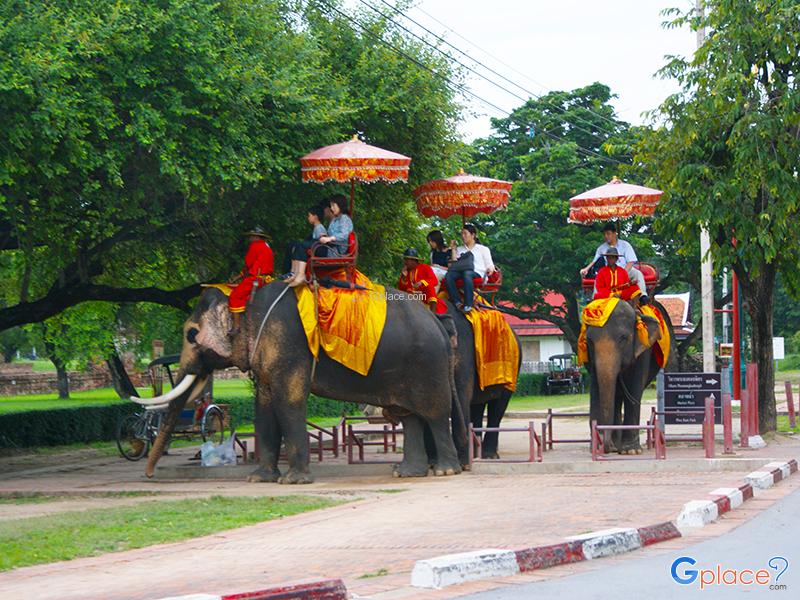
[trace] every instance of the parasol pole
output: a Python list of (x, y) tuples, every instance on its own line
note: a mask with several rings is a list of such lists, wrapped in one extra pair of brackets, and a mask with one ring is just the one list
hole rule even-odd
[(461, 209), (462, 217), (462, 229), (463, 229), (466, 223), (466, 211), (464, 206), (462, 206), (462, 211)]
[(355, 182), (352, 178), (350, 182), (351, 183), (350, 196), (350, 214), (351, 220), (354, 216), (354, 190)]

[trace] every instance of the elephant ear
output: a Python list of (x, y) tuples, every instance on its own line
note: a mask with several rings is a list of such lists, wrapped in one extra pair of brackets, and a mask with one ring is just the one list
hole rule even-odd
[(220, 302), (209, 307), (202, 315), (200, 319), (200, 326), (199, 331), (196, 337), (196, 342), (202, 347), (213, 352), (222, 358), (229, 359), (232, 353), (232, 349), (230, 341), (227, 334), (231, 326), (231, 320), (230, 313), (227, 307), (227, 303)]
[(651, 347), (661, 339), (661, 332), (658, 320), (652, 317), (646, 315), (638, 316), (637, 314), (636, 329), (637, 336), (635, 350), (635, 358), (637, 358), (646, 350)]

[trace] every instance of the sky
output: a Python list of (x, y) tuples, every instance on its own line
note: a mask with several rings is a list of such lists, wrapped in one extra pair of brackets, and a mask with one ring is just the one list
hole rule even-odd
[[(696, 44), (695, 34), (686, 28), (667, 30), (660, 25), (667, 19), (659, 13), (667, 7), (690, 8), (694, 2), (687, 0), (417, 0), (407, 15), (469, 55), (522, 87), (524, 91), (488, 72), (486, 76), (524, 98), (554, 90), (570, 90), (598, 81), (608, 85), (618, 97), (613, 103), (620, 118), (634, 124), (646, 122), (641, 113), (654, 109), (670, 94), (678, 90), (675, 81), (658, 79), (655, 74), (666, 62), (665, 55), (691, 56)], [(491, 133), (490, 117), (504, 114), (471, 98), (465, 98), (468, 109), (459, 130), (466, 141)], [(468, 74), (466, 85), (473, 93), (507, 112), (523, 103), (521, 99), (472, 74)], [(423, 33), (419, 27), (395, 14), (394, 19), (416, 32)], [(366, 0), (388, 14), (391, 10), (379, 0)], [(477, 70), (482, 70), (479, 65), (454, 52), (457, 57)], [(365, 9), (357, 0), (349, 0), (347, 4)]]

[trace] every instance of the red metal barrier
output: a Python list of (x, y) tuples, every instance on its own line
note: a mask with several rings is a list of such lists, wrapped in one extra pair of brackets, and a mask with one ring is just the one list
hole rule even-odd
[(758, 384), (758, 371), (756, 363), (748, 363), (746, 366), (746, 387), (750, 404), (748, 412), (749, 418), (749, 429), (750, 435), (759, 435)]
[[(327, 451), (331, 452), (337, 458), (339, 453), (338, 445), (339, 431), (337, 426), (327, 429), (319, 426), (309, 421), (306, 422), (307, 427), (311, 427), (314, 431), (308, 431), (309, 452), (317, 454), (318, 463), (323, 461), (323, 453)], [(257, 433), (254, 432), (254, 458), (257, 463), (260, 459), (259, 446), (257, 439)], [(331, 438), (331, 446), (325, 449), (324, 439), (325, 434)], [(283, 451), (279, 456), (279, 460), (286, 460), (286, 454)], [(239, 446), (244, 446), (246, 452), (246, 442), (239, 442)], [(311, 448), (316, 441), (316, 449), (312, 451)]]
[[(543, 462), (543, 451), (545, 427), (543, 423), (541, 438), (536, 432), (534, 422), (530, 421), (527, 428), (508, 428), (504, 427), (484, 428), (475, 428), (471, 423), (469, 426), (469, 463), (471, 466), (474, 462), (483, 461), (497, 463), (514, 463)], [(528, 458), (524, 460), (504, 459), (480, 459), (481, 441), (480, 436), (475, 433), (485, 433), (487, 432), (527, 432), (529, 436), (529, 453)]]
[[(391, 423), (382, 416), (352, 416), (343, 414), (338, 426), (342, 434), (341, 443), (341, 448), (344, 453), (347, 449), (348, 439), (347, 433), (349, 424), (355, 422), (366, 422), (370, 424), (378, 425), (391, 424), (391, 429), (384, 440), (384, 444), (392, 447), (393, 452), (397, 452), (397, 433), (402, 432), (402, 428), (397, 428), (397, 426)], [(362, 431), (357, 429), (356, 434)], [(390, 436), (391, 442), (388, 441)], [(371, 443), (367, 445), (375, 445)]]
[(729, 393), (723, 392), (722, 399), (723, 438), (723, 454), (733, 454), (732, 419), (732, 412), (731, 397)]
[(796, 420), (792, 389), (791, 382), (787, 381), (786, 380), (785, 385), (789, 423), (790, 428), (794, 429), (796, 426)]
[(606, 431), (612, 431), (641, 430), (650, 431), (654, 439), (655, 453), (654, 459), (659, 460), (666, 460), (666, 443), (663, 432), (659, 426), (658, 416), (655, 415), (653, 425), (598, 425), (596, 420), (592, 420), (591, 426), (592, 436), (591, 449), (593, 461), (630, 460), (651, 460), (651, 457), (639, 456), (624, 457), (621, 455), (614, 457), (606, 457), (604, 454), (604, 444), (599, 432)]
[(555, 439), (554, 436), (553, 420), (557, 418), (589, 418), (591, 413), (554, 413), (552, 408), (548, 408), (545, 424), (547, 431), (547, 440), (546, 449), (552, 450), (555, 443), (590, 443), (591, 439), (587, 438), (573, 439)]
[(713, 395), (705, 398), (705, 410), (704, 419), (702, 425), (704, 452), (705, 450), (705, 458), (709, 459), (715, 457), (715, 442), (714, 437), (715, 413), (715, 400)]
[(751, 434), (749, 430), (750, 419), (749, 416), (749, 395), (747, 389), (741, 389), (740, 412), (740, 448), (749, 448), (749, 438)]
[[(386, 464), (395, 463), (397, 460), (387, 460), (369, 461), (365, 460), (365, 453), (364, 451), (366, 446), (383, 446), (383, 454), (388, 454), (391, 447), (392, 452), (397, 452), (397, 445), (396, 441), (397, 435), (403, 433), (402, 429), (398, 429), (394, 424), (384, 424), (382, 429), (363, 429), (353, 430), (353, 425), (347, 425), (347, 433), (345, 440), (348, 462), (348, 464)], [(381, 440), (369, 440), (367, 436), (376, 434), (381, 435)], [(358, 450), (358, 461), (354, 460), (353, 455), (353, 450), (355, 446)]]
[[(651, 449), (655, 446), (654, 427), (658, 418), (668, 415), (703, 415), (700, 434), (680, 434), (667, 436), (662, 433), (665, 442), (670, 441), (698, 441), (703, 443), (706, 458), (712, 458), (716, 455), (714, 446), (715, 440), (715, 400), (713, 396), (705, 398), (705, 405), (703, 409), (671, 409), (667, 411), (659, 411), (651, 407), (651, 414), (647, 424), (647, 448)], [(723, 425), (726, 444), (730, 444), (731, 451), (726, 453), (732, 453), (732, 432), (730, 421), (730, 398), (723, 397)], [(727, 406), (728, 424), (725, 426), (725, 416)]]

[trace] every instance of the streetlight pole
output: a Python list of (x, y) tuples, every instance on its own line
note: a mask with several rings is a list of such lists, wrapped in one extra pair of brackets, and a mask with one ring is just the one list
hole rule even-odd
[[(712, 270), (713, 272), (713, 262), (710, 251), (710, 235), (707, 227), (703, 225), (700, 232), (701, 274), (702, 337), (703, 341), (703, 362), (704, 372), (716, 372), (716, 366), (714, 340), (714, 307), (713, 303), (714, 295)], [(696, 40), (698, 49), (702, 46), (705, 35), (705, 28), (701, 26), (698, 30)], [(704, 14), (703, 0), (696, 0), (696, 10), (702, 20)]]

